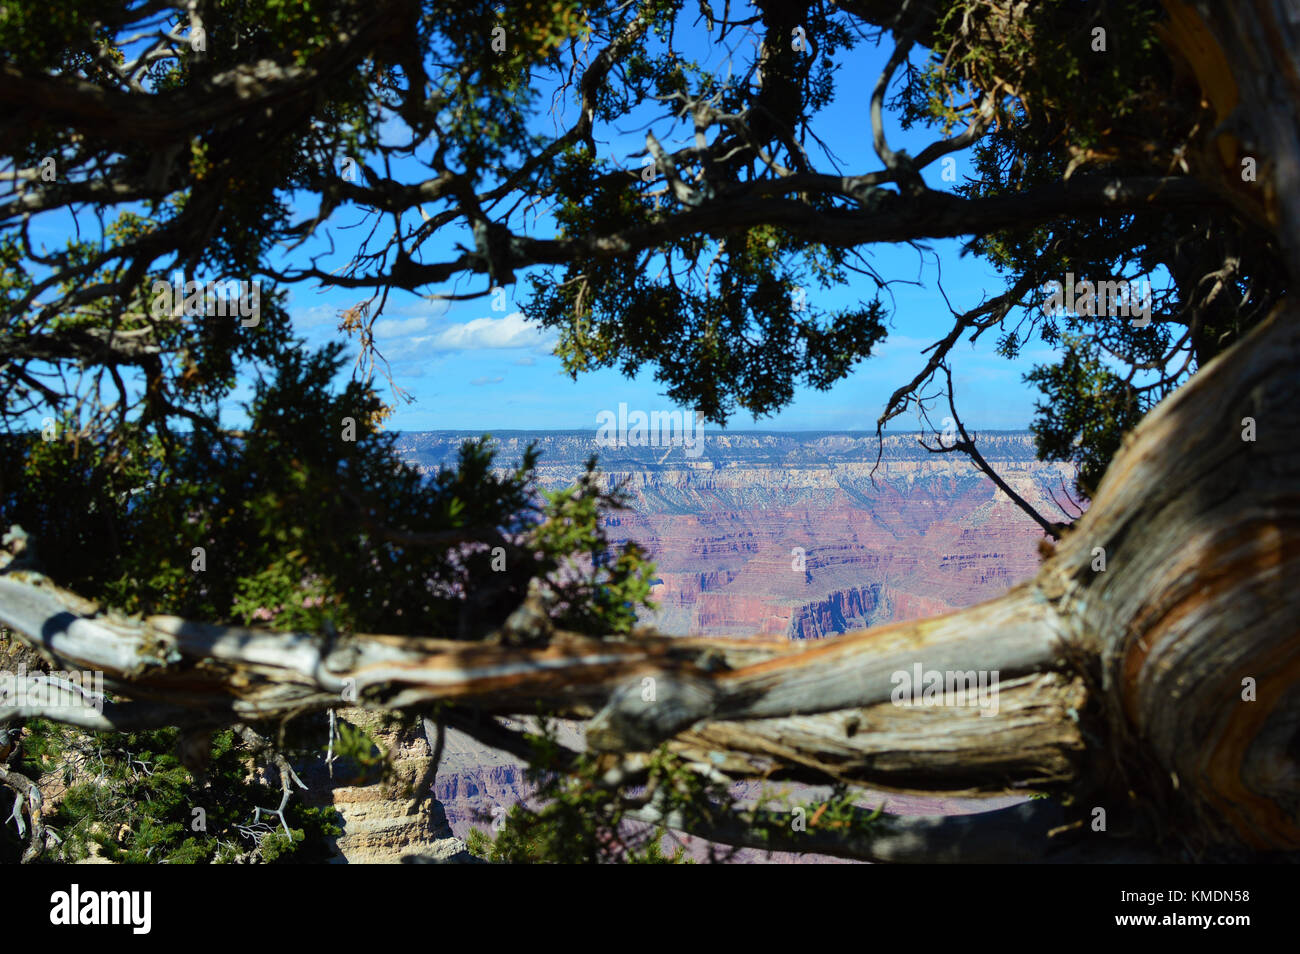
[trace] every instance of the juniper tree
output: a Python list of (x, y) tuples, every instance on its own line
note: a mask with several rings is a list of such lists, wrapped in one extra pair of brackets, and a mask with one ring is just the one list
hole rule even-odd
[[(518, 821), (500, 857), (547, 855), (566, 805), (599, 817), (583, 836), (600, 857), (632, 820), (728, 842), (885, 860), (1238, 858), (1296, 851), (1296, 559), (1296, 314), (1284, 295), (1300, 264), (1295, 25), (1274, 5), (986, 0), (730, 3), (339, 2), (55, 3), (0, 8), (0, 97), (8, 190), (0, 200), (0, 384), (7, 435), (0, 503), (16, 552), (0, 582), (0, 620), (60, 668), (103, 670), (113, 698), (101, 713), (25, 710), (19, 718), (66, 718), (93, 732), (259, 728), (354, 703), (438, 720), (574, 781), (552, 787), (561, 814)], [(394, 456), (375, 325), (394, 290), (459, 300), (520, 288), (528, 317), (553, 330), (567, 371), (651, 369), (668, 396), (716, 421), (781, 409), (800, 387), (826, 388), (851, 372), (888, 335), (891, 280), (863, 255), (872, 245), (957, 238), (1005, 276), (1005, 288), (963, 312), (881, 410), (880, 427), (945, 388), (958, 437), (929, 442), (935, 452), (964, 452), (996, 481), (950, 390), (957, 343), (990, 335), (1009, 357), (1034, 342), (1058, 355), (1029, 376), (1043, 394), (1033, 426), (1042, 458), (1076, 462), (1086, 515), (1044, 515), (1013, 497), (1057, 544), (1034, 579), (974, 608), (807, 646), (665, 637), (632, 627), (651, 572), (635, 548), (607, 560), (599, 508), (616, 504), (594, 478), (540, 503), (528, 459), (503, 478), (479, 444), (428, 486)], [(726, 781), (756, 777), (925, 791), (1045, 791), (1062, 797), (936, 824), (868, 816), (843, 789), (807, 829), (726, 802)], [(929, 668), (999, 672), (999, 715), (892, 707), (889, 674), (920, 660)], [(338, 330), (362, 355), (353, 380), (338, 385), (339, 350), (308, 353), (293, 331), (284, 295), (295, 286), (354, 292)], [(587, 719), (589, 753), (558, 750), (470, 712)], [(861, 153), (839, 162), (817, 135), (828, 103), (847, 94), (861, 101)], [(211, 282), (261, 283), (257, 321), (199, 320)], [(837, 66), (880, 47), (888, 59), (870, 91), (837, 90)], [(221, 413), (239, 381), (257, 381), (246, 428), (233, 430)], [(872, 292), (854, 308), (825, 308), (818, 291), (853, 283)], [(1088, 276), (1081, 309), (1044, 307), (1067, 278)], [(933, 137), (915, 156), (890, 145), (898, 123)], [(40, 222), (59, 222), (68, 242), (50, 250), (32, 237)], [(933, 174), (960, 153), (975, 171), (957, 182)], [(351, 224), (343, 251), (314, 244), (338, 222)], [(509, 554), (505, 575), (489, 567), (495, 547)], [(1093, 837), (1098, 808), (1109, 816), (1108, 838)], [(21, 771), (0, 781), (26, 792)]]

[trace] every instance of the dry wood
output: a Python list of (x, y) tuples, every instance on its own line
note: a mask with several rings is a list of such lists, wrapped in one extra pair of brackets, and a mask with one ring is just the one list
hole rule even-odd
[[(1289, 302), (1145, 418), (1113, 462), (1091, 505), (1035, 579), (988, 603), (933, 619), (884, 626), (813, 646), (658, 637), (599, 640), (561, 633), (541, 651), (366, 635), (340, 641), (162, 618), (131, 620), (112, 616), (27, 571), (0, 575), (0, 620), (64, 669), (97, 669), (127, 700), (86, 718), (92, 727), (249, 721), (350, 705), (417, 710), (439, 701), (471, 703), (491, 713), (532, 712), (540, 705), (592, 720), (588, 739), (596, 748), (640, 752), (664, 740), (743, 774), (791, 773), (913, 789), (989, 791), (1052, 784), (1120, 790), (1171, 825), (1194, 850), (1300, 850), (1300, 585), (1300, 313)], [(1250, 203), (1275, 229), (1294, 279), (1300, 279), (1300, 39), (1279, 3), (1168, 3), (1182, 31), (1169, 41), (1174, 55), (1195, 56), (1206, 82), (1235, 84), (1210, 98), (1235, 105), (1227, 158), (1245, 150), (1260, 160), (1260, 191), (1243, 199), (1235, 160), (1220, 165), (1204, 188)], [(998, 714), (953, 707), (911, 710), (890, 705), (895, 674), (919, 664), (927, 670), (998, 671)], [(1000, 227), (1023, 217), (1026, 196), (975, 203), (935, 201), (922, 234), (943, 235)], [(862, 844), (816, 847), (881, 860), (910, 860), (937, 848), (916, 826)], [(1044, 807), (929, 828), (1002, 833), (1002, 842), (979, 835), (980, 845), (1003, 845), (1008, 831), (1042, 835)], [(1143, 182), (1104, 187), (1075, 183), (1055, 197), (1060, 212), (1136, 202)], [(892, 238), (886, 215), (867, 224), (822, 218), (816, 225), (838, 243)], [(755, 202), (727, 225), (782, 222), (780, 201)], [(1165, 184), (1166, 201), (1200, 201), (1200, 186), (1176, 181)], [(555, 243), (524, 243), (535, 261), (560, 260)], [(706, 211), (674, 218), (674, 228), (711, 228)], [(1246, 417), (1257, 425), (1254, 442), (1241, 437)], [(1205, 69), (1218, 56), (1231, 71)], [(897, 235), (918, 235), (912, 222)]]

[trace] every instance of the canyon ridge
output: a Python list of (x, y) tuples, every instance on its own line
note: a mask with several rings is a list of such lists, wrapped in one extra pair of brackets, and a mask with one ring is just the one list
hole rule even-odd
[[(630, 508), (606, 515), (606, 530), (612, 541), (636, 540), (658, 565), (653, 597), (659, 608), (642, 619), (667, 634), (817, 639), (893, 621), (931, 616), (991, 598), (1037, 571), (1042, 531), (962, 454), (932, 454), (919, 444), (917, 433), (876, 434), (864, 432), (733, 432), (705, 435), (703, 450), (681, 446), (602, 446), (595, 430), (492, 432), (500, 470), (512, 469), (531, 442), (541, 453), (536, 477), (546, 491), (572, 486), (595, 453), (606, 485), (624, 487)], [(529, 794), (519, 762), (450, 731), (435, 789), (454, 834), (462, 838)], [(1076, 517), (1073, 465), (1038, 461), (1028, 432), (981, 432), (978, 449), (1003, 480), (1049, 520)], [(404, 459), (427, 473), (453, 463), (460, 444), (478, 432), (404, 432), (397, 445)], [(1008, 801), (888, 796), (887, 810), (905, 815), (989, 810)], [(734, 860), (766, 861), (764, 853), (743, 851)]]

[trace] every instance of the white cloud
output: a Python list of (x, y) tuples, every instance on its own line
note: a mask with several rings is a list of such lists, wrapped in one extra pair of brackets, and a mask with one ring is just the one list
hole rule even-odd
[(442, 351), (465, 351), (516, 348), (532, 348), (548, 344), (548, 337), (537, 327), (528, 323), (521, 312), (516, 312), (499, 319), (487, 317), (472, 320), (466, 323), (449, 326), (435, 335), (416, 339), (413, 343), (423, 350)]
[(490, 378), (488, 377), (482, 377), (474, 379), (469, 382), (472, 386), (481, 386), (489, 384), (495, 384), (503, 382), (504, 377), (500, 376)]
[(383, 319), (376, 322), (374, 326), (374, 334), (380, 338), (399, 337), (411, 335), (426, 330), (428, 323), (427, 317), (418, 316), (403, 320)]
[(531, 356), (525, 356), (518, 359), (514, 362), (515, 365), (528, 367), (536, 365), (536, 359)]
[(295, 307), (291, 309), (290, 313), (295, 329), (302, 330), (328, 326), (337, 326), (342, 309), (336, 305), (326, 304), (317, 304), (304, 307)]
[[(413, 335), (428, 328), (430, 320), (443, 316), (449, 308), (447, 302), (415, 300), (403, 302), (390, 301), (384, 309), (383, 315), (375, 322), (374, 331), (381, 339)], [(302, 330), (329, 327), (333, 330), (337, 329), (346, 310), (362, 303), (361, 299), (343, 304), (335, 303), (317, 303), (302, 305), (291, 303), (290, 312), (296, 328)]]

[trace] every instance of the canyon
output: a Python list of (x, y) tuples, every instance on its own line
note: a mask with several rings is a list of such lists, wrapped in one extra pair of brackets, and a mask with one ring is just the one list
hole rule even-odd
[[(920, 445), (915, 433), (822, 432), (744, 432), (705, 434), (703, 452), (682, 446), (603, 446), (592, 431), (494, 432), (498, 467), (511, 469), (531, 443), (541, 452), (536, 476), (542, 490), (572, 486), (595, 453), (607, 487), (622, 487), (629, 506), (606, 515), (605, 528), (612, 541), (636, 540), (656, 560), (655, 609), (641, 621), (671, 635), (764, 636), (775, 639), (819, 639), (883, 623), (931, 616), (986, 600), (1034, 574), (1040, 561), (1041, 529), (962, 454), (933, 454)], [(475, 826), (490, 831), (491, 819), (530, 794), (520, 762), (451, 731), (434, 788), (453, 833), (461, 839)], [(1073, 465), (1039, 461), (1028, 432), (988, 432), (979, 435), (979, 451), (1004, 481), (1049, 520), (1077, 517)], [(453, 463), (461, 442), (480, 435), (461, 432), (407, 432), (397, 446), (406, 461), (428, 473)], [(877, 793), (866, 800), (900, 814), (950, 814), (988, 810), (1020, 799), (975, 800)], [(731, 861), (813, 861), (813, 856), (768, 855), (746, 849)], [(705, 844), (687, 839), (692, 857), (703, 857)], [(738, 785), (738, 798), (756, 794)]]

